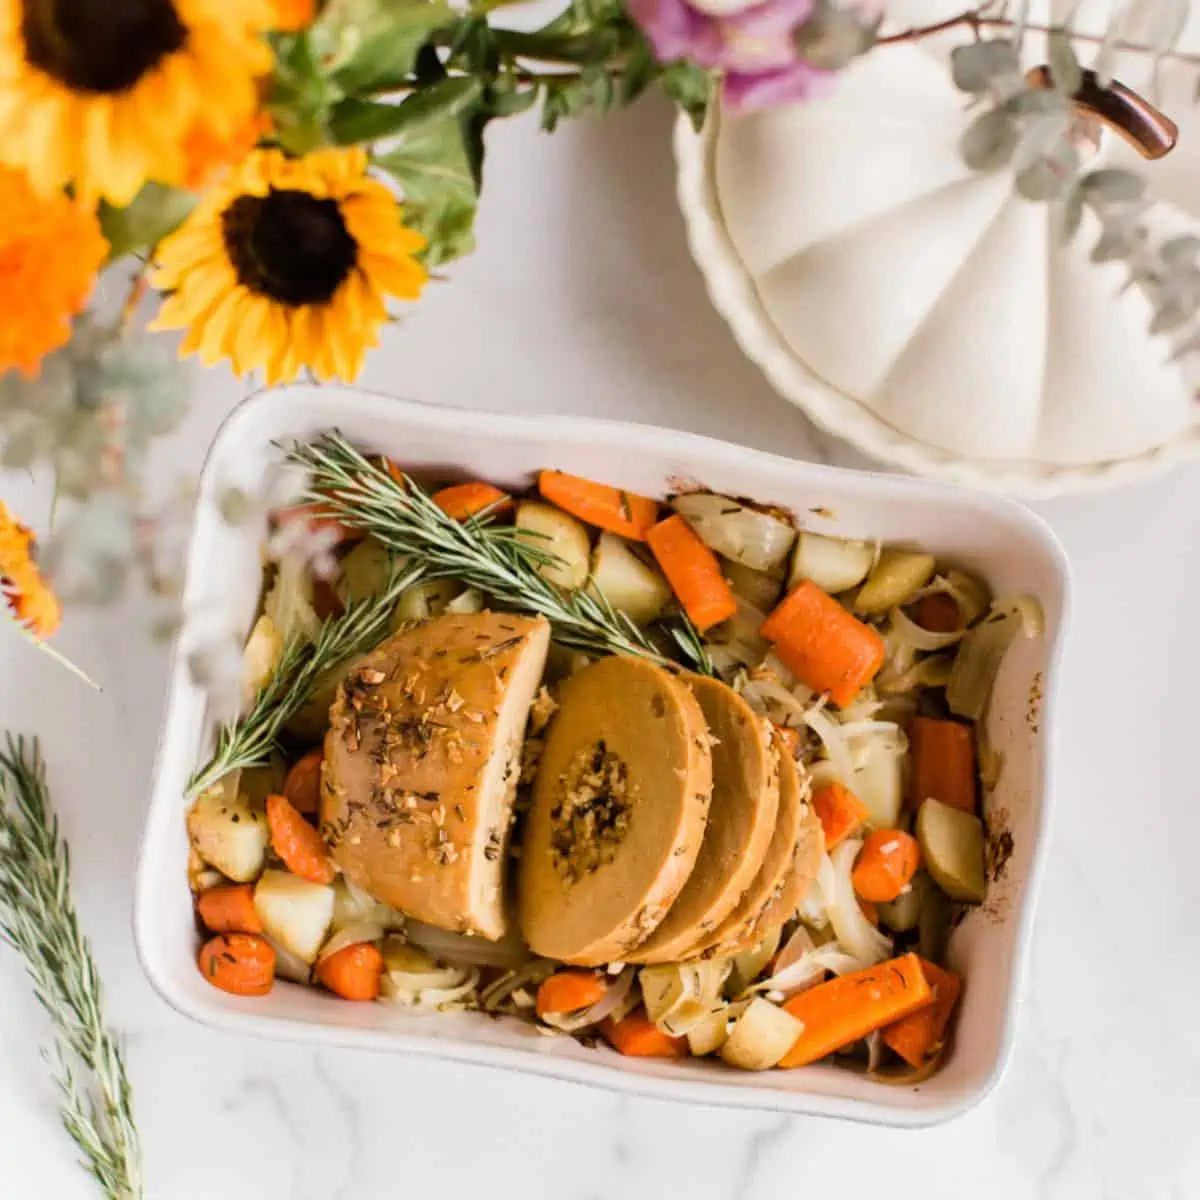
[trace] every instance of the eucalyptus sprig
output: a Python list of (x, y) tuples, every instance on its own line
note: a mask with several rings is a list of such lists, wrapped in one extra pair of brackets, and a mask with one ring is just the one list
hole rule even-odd
[[(335, 431), (313, 443), (295, 445), (289, 452), (289, 461), (305, 470), (309, 482), (305, 499), (322, 506), (348, 525), (365, 531), (399, 554), (421, 563), (430, 578), (450, 577), (492, 595), (503, 606), (548, 617), (558, 643), (587, 653), (635, 655), (667, 666), (675, 661), (655, 646), (646, 633), (593, 590), (564, 591), (544, 577), (539, 569), (556, 560), (547, 550), (517, 536), (516, 531), (477, 518), (462, 523), (451, 518), (410, 477), (397, 477), (371, 461)], [(713, 669), (694, 629), (679, 628), (671, 634), (692, 668), (711, 674)]]
[(420, 563), (397, 563), (385, 588), (379, 594), (350, 605), (342, 615), (326, 619), (314, 641), (301, 634), (291, 636), (285, 644), (278, 665), (246, 714), (222, 726), (215, 751), (207, 763), (193, 774), (188, 786), (188, 797), (198, 794), (236, 770), (262, 765), (277, 746), (281, 731), (309, 697), (321, 674), (374, 647), (384, 636), (400, 593), (423, 577), (426, 572)]
[(53, 812), (38, 742), (7, 736), (7, 752), (0, 752), (0, 934), (23, 958), (37, 998), (54, 1026), (54, 1050), (46, 1054), (60, 1098), (62, 1123), (83, 1154), (83, 1163), (110, 1200), (139, 1200), (143, 1193), (140, 1145), (133, 1112), (132, 1093), (120, 1044), (107, 1025), (100, 977), (71, 898), (69, 855)]

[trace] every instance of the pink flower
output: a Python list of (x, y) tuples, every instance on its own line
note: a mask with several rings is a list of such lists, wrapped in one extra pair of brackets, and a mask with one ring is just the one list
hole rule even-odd
[(794, 32), (813, 14), (814, 0), (765, 0), (738, 8), (737, 0), (699, 0), (699, 5), (682, 0), (628, 0), (629, 12), (651, 44), (659, 61), (687, 60), (706, 70), (722, 70), (722, 100), (732, 111), (747, 111), (808, 99), (824, 94), (832, 83), (833, 73), (807, 64), (795, 47)]

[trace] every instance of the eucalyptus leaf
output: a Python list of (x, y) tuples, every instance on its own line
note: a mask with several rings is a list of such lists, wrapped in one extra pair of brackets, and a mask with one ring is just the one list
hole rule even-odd
[(1055, 89), (1068, 96), (1074, 95), (1079, 89), (1083, 80), (1083, 73), (1074, 49), (1069, 31), (1062, 27), (1052, 29), (1048, 36), (1048, 57), (1051, 76)]
[(1090, 253), (1090, 258), (1093, 263), (1100, 264), (1123, 260), (1130, 256), (1136, 244), (1126, 231), (1119, 229), (1105, 229)]
[(1159, 254), (1164, 263), (1170, 268), (1185, 267), (1191, 267), (1195, 265), (1197, 255), (1200, 250), (1200, 238), (1194, 235), (1186, 234), (1169, 239), (1163, 243), (1159, 249)]
[(1059, 198), (1065, 193), (1069, 183), (1050, 160), (1039, 159), (1015, 174), (1014, 185), (1019, 195), (1028, 200), (1036, 202), (1042, 202)]
[(1076, 235), (1081, 225), (1085, 204), (1083, 192), (1079, 186), (1074, 186), (1062, 197), (1061, 228), (1061, 234), (1063, 242), (1070, 242)]
[(816, 68), (827, 70), (840, 70), (865, 53), (875, 44), (878, 26), (863, 23), (851, 10), (833, 7), (830, 3), (817, 4), (810, 18), (797, 27), (793, 34), (793, 41), (797, 51), (804, 60)]
[(976, 170), (994, 170), (1005, 166), (1010, 160), (1015, 150), (1019, 136), (1019, 124), (1004, 109), (998, 108), (982, 112), (970, 123), (961, 136), (959, 144), (960, 153), (967, 166)]
[(980, 94), (986, 91), (998, 77), (1020, 75), (1020, 63), (1018, 51), (1012, 43), (1002, 40), (980, 40), (955, 47), (951, 53), (951, 66), (953, 82), (960, 90), (972, 94)]
[(1167, 296), (1160, 299), (1156, 306), (1150, 326), (1150, 334), (1155, 335), (1167, 333), (1180, 329), (1196, 316), (1197, 308), (1194, 298), (1185, 296)]
[(116, 260), (130, 253), (149, 250), (164, 237), (175, 230), (191, 212), (197, 201), (197, 196), (191, 192), (153, 182), (144, 185), (128, 206), (118, 208), (102, 202), (98, 211), (101, 229), (110, 247), (110, 260)]
[(1077, 167), (1078, 154), (1069, 140), (1070, 120), (1066, 112), (1054, 113), (1045, 113), (1028, 118), (1020, 135), (1013, 159), (1013, 170), (1019, 173), (1043, 160), (1051, 160), (1073, 175)]
[(1061, 93), (1050, 89), (1040, 88), (1023, 88), (1008, 98), (1004, 103), (1005, 109), (1014, 115), (1023, 117), (1053, 115), (1068, 116), (1071, 111), (1071, 100)]
[(1123, 203), (1139, 200), (1145, 192), (1145, 181), (1139, 176), (1127, 170), (1119, 168), (1103, 168), (1088, 173), (1081, 178), (1080, 186), (1088, 201), (1094, 203)]

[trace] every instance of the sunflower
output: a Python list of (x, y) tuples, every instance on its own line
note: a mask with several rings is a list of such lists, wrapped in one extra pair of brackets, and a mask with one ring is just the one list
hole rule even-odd
[(32, 376), (44, 355), (66, 343), (71, 333), (70, 318), (85, 304), (97, 273), (109, 250), (94, 212), (60, 192), (47, 198), (36, 195), (24, 174), (0, 166), (0, 372), (15, 366)]
[(50, 193), (71, 182), (85, 200), (101, 196), (120, 206), (128, 203), (147, 179), (176, 184), (185, 176), (184, 140), (199, 122), (210, 126), (216, 137), (229, 137), (245, 125), (258, 103), (256, 79), (271, 69), (271, 52), (259, 34), (273, 23), (269, 0), (0, 0), (0, 160), (27, 170), (37, 190)]
[(292, 379), (307, 365), (319, 379), (352, 379), (359, 373), (366, 350), (378, 343), (380, 325), (388, 319), (385, 297), (417, 300), (428, 275), (413, 255), (426, 245), (423, 236), (403, 226), (400, 207), (386, 187), (366, 174), (367, 156), (361, 149), (323, 150), (296, 161), (271, 148), (254, 152), (159, 247), (153, 285), (170, 292), (152, 329), (188, 329), (179, 354), (198, 354), (207, 367), (227, 357), (238, 374), (263, 367), (269, 384)]
[(271, 0), (273, 12), (273, 28), (282, 31), (299, 31), (311, 24), (315, 16), (316, 8), (316, 0)]
[(57, 599), (44, 580), (34, 560), (35, 543), (31, 531), (13, 517), (4, 503), (0, 500), (0, 593), (8, 602), (17, 619), (38, 637), (48, 637), (56, 631), (61, 621), (61, 609)]

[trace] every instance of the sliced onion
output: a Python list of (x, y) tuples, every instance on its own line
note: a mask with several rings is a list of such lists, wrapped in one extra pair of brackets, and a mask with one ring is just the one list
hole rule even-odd
[(791, 692), (772, 678), (758, 677), (752, 672), (743, 691), (748, 696), (756, 696), (761, 702), (767, 715), (776, 717), (776, 723), (802, 723), (810, 705), (800, 700)]
[(964, 628), (970, 625), (988, 609), (991, 599), (989, 590), (980, 580), (962, 571), (951, 569), (936, 577), (918, 593), (918, 598), (933, 594), (947, 594), (956, 602)]
[(376, 943), (383, 939), (385, 932), (383, 925), (375, 921), (365, 920), (346, 925), (331, 936), (320, 950), (316, 961), (319, 963), (349, 946), (365, 943)]
[(759, 632), (765, 619), (764, 614), (740, 597), (737, 601), (737, 611), (733, 616), (710, 631), (706, 637), (706, 643), (711, 647), (722, 647), (736, 660), (749, 667), (762, 662), (769, 649), (769, 644)]
[(452, 963), (512, 970), (527, 962), (533, 955), (516, 932), (512, 931), (499, 941), (491, 941), (485, 938), (447, 931), (409, 918), (405, 927), (407, 940), (440, 960)]
[(957, 643), (963, 638), (965, 631), (961, 629), (949, 632), (939, 633), (924, 629), (909, 618), (901, 608), (894, 608), (890, 614), (891, 627), (898, 638), (919, 651), (932, 651), (946, 648)]
[(632, 990), (637, 973), (635, 968), (626, 968), (607, 988), (605, 995), (594, 1004), (579, 1012), (563, 1014), (545, 1014), (539, 1019), (559, 1031), (568, 1033), (578, 1031), (598, 1023), (614, 1013), (624, 1005)]
[(848, 952), (867, 966), (886, 959), (891, 951), (892, 941), (870, 924), (863, 913), (851, 881), (851, 872), (862, 843), (860, 839), (847, 839), (837, 846), (829, 857), (832, 865), (832, 887), (826, 898), (826, 908), (838, 942)]
[(517, 969), (509, 971), (486, 987), (481, 994), (480, 999), (481, 1007), (487, 1011), (496, 1011), (527, 985), (537, 986), (558, 968), (558, 964), (548, 959), (537, 958)]
[(791, 524), (722, 496), (702, 493), (678, 496), (672, 504), (711, 550), (745, 566), (761, 571), (769, 571), (780, 566), (787, 557), (797, 533)]
[(800, 953), (796, 959), (767, 979), (753, 985), (747, 993), (778, 992), (788, 998), (822, 981), (828, 971), (840, 975), (863, 969), (872, 964), (847, 953), (838, 942), (834, 941), (821, 946), (815, 946)]
[(315, 640), (322, 624), (313, 606), (313, 579), (305, 559), (296, 554), (286, 554), (279, 560), (275, 580), (264, 602), (264, 614), (270, 618), (284, 643), (294, 636), (302, 636), (308, 640)]
[(1043, 636), (1045, 632), (1045, 616), (1039, 601), (1033, 596), (1025, 594), (997, 601), (993, 607), (996, 611), (1013, 613), (1020, 618), (1023, 636), (1029, 639)]
[(898, 674), (886, 667), (878, 678), (878, 685), (881, 692), (888, 696), (902, 695), (928, 687), (933, 688), (946, 686), (952, 673), (954, 659), (948, 655), (930, 655), (914, 663)]
[(946, 699), (951, 712), (978, 722), (986, 709), (1005, 654), (1021, 628), (1021, 618), (1013, 611), (991, 615), (970, 631), (960, 645), (946, 687)]
[(866, 752), (858, 762), (850, 785), (853, 792), (871, 812), (871, 824), (878, 828), (893, 827), (899, 818), (903, 804), (904, 758), (907, 751), (907, 742), (889, 744), (880, 739), (869, 742)]
[(814, 706), (804, 711), (803, 720), (821, 740), (829, 760), (833, 765), (839, 781), (848, 786), (853, 774), (853, 763), (850, 748), (839, 724), (820, 706)]
[[(707, 961), (642, 968), (639, 977), (647, 1014), (657, 1027), (670, 1036), (684, 1036), (721, 1005), (721, 988), (732, 969), (729, 959), (713, 959)], [(656, 987), (649, 987), (650, 978), (654, 978)]]
[(307, 962), (276, 940), (269, 937), (265, 938), (275, 951), (275, 977), (301, 984), (307, 984), (311, 982), (311, 968)]

